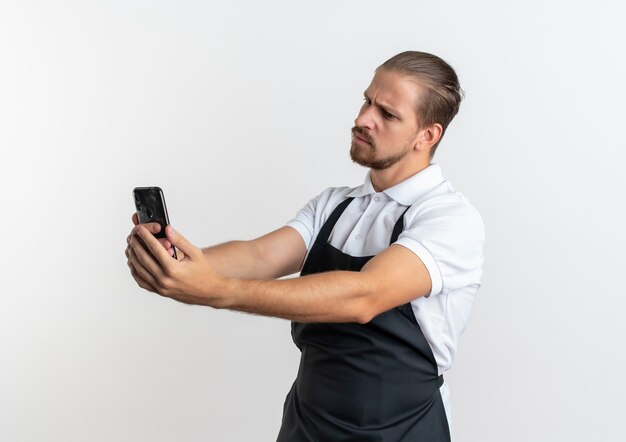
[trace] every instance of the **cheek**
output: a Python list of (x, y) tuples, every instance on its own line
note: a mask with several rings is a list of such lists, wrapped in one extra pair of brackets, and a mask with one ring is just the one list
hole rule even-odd
[(397, 145), (401, 144), (405, 144), (414, 137), (415, 133), (411, 131), (406, 130), (388, 123), (386, 127), (387, 127), (387, 131), (390, 135), (389, 139), (395, 144)]

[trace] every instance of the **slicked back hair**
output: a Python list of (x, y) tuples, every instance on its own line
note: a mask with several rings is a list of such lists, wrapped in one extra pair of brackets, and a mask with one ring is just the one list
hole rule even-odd
[[(442, 137), (451, 121), (458, 112), (464, 93), (460, 86), (458, 78), (453, 68), (441, 58), (429, 53), (414, 51), (405, 51), (391, 58), (378, 67), (375, 71), (384, 70), (391, 71), (403, 74), (415, 80), (425, 88), (425, 94), (418, 106), (417, 114), (420, 119), (419, 126), (424, 128), (438, 122), (443, 128)], [(440, 140), (431, 148), (430, 156), (431, 160), (439, 144)]]

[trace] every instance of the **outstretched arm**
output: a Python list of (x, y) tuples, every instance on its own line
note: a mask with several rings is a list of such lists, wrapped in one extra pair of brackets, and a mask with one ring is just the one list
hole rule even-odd
[[(247, 279), (273, 279), (299, 272), (306, 254), (306, 246), (300, 235), (295, 229), (288, 227), (283, 227), (253, 240), (243, 240), (231, 241), (202, 249), (202, 253), (209, 264), (213, 269), (225, 277)], [(160, 225), (154, 222), (142, 224), (148, 231), (154, 234), (160, 232)], [(172, 245), (168, 238), (157, 239), (169, 254), (173, 256)], [(137, 214), (133, 212), (132, 221), (135, 226), (139, 224)], [(184, 250), (177, 253), (179, 260), (185, 257)], [(126, 242), (129, 243), (131, 237), (129, 235)]]
[(185, 259), (178, 261), (173, 260), (151, 233), (138, 225), (131, 234), (129, 264), (134, 277), (145, 282), (144, 288), (185, 303), (198, 304), (284, 318), (302, 322), (368, 322), (376, 315), (429, 293), (431, 288), (429, 273), (420, 259), (411, 251), (401, 245), (393, 245), (369, 261), (360, 272), (336, 271), (283, 280), (247, 279), (222, 275), (207, 262), (201, 249), (194, 246), (169, 226), (166, 230), (168, 240), (186, 254)]

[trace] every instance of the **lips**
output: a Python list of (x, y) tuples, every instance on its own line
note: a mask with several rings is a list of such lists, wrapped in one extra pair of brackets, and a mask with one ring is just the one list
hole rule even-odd
[(358, 133), (354, 132), (353, 134), (356, 140), (361, 141), (363, 143), (367, 143), (365, 144), (371, 145), (371, 143), (364, 138), (365, 137), (359, 135)]

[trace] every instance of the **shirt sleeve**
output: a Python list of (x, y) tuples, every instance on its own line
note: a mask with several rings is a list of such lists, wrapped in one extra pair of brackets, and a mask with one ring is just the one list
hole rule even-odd
[(309, 251), (315, 228), (315, 217), (316, 211), (321, 195), (321, 194), (313, 198), (303, 207), (298, 211), (295, 217), (286, 223), (286, 225), (296, 229), (302, 237)]
[(452, 204), (437, 204), (426, 210), (420, 210), (416, 213), (406, 229), (400, 234), (396, 243), (413, 251), (422, 261), (430, 274), (432, 286), (429, 296), (450, 292), (473, 284), (479, 286), (484, 258), (483, 251), (485, 238), (483, 221), (477, 210), (465, 201)]
[(346, 194), (353, 189), (346, 187), (329, 187), (312, 199), (303, 207), (298, 211), (295, 217), (286, 223), (286, 225), (296, 229), (302, 237), (309, 251), (314, 240), (329, 214), (337, 204), (345, 198)]

